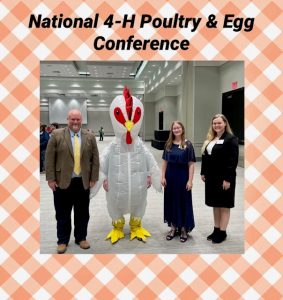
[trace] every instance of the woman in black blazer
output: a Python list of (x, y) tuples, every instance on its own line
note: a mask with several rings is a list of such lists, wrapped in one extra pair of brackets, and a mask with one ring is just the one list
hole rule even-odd
[(230, 208), (234, 207), (236, 176), (236, 169), (238, 162), (238, 155), (239, 151), (237, 138), (233, 134), (228, 121), (225, 116), (221, 114), (217, 114), (212, 119), (211, 125), (208, 132), (207, 137), (203, 145), (202, 150), (201, 178), (205, 183), (205, 204), (208, 206), (213, 207), (214, 223), (214, 230), (207, 238), (208, 240), (212, 240), (213, 243), (221, 243), (227, 238), (226, 229), (229, 223), (230, 213)]

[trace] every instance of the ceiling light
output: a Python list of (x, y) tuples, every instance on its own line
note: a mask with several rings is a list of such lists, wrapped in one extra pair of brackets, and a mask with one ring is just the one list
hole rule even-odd
[(78, 75), (86, 76), (90, 76), (90, 73), (88, 72), (82, 71), (77, 72), (80, 74)]

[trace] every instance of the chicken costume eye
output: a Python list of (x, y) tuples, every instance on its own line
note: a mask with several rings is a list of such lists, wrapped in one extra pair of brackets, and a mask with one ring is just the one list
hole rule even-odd
[(138, 122), (140, 120), (141, 116), (141, 108), (139, 107), (137, 107), (134, 114), (133, 122), (134, 124)]
[(117, 121), (122, 124), (124, 125), (125, 123), (126, 122), (122, 112), (120, 108), (118, 107), (117, 106), (114, 110), (114, 115)]

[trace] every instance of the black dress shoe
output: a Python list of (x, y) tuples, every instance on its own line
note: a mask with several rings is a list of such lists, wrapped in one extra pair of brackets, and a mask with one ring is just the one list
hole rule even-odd
[(207, 240), (209, 240), (209, 241), (213, 239), (213, 238), (220, 230), (220, 228), (214, 227), (214, 231), (209, 235), (207, 236)]
[(222, 243), (227, 237), (226, 231), (225, 230), (223, 231), (224, 230), (219, 230), (219, 232), (215, 234), (213, 238), (212, 239), (212, 243)]

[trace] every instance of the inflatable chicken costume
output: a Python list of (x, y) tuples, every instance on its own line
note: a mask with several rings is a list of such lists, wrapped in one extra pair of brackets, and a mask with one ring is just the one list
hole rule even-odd
[(138, 98), (131, 96), (129, 91), (125, 86), (123, 95), (115, 97), (110, 107), (110, 115), (115, 135), (115, 139), (111, 143), (103, 152), (100, 159), (100, 170), (104, 188), (106, 192), (107, 206), (109, 214), (112, 219), (113, 228), (105, 239), (111, 239), (112, 244), (124, 237), (123, 229), (125, 222), (124, 215), (130, 213), (130, 240), (136, 238), (145, 242), (147, 237), (151, 236), (149, 232), (142, 227), (141, 220), (144, 215), (147, 202), (147, 189), (152, 185), (156, 190), (161, 191), (159, 169), (153, 156), (145, 146), (138, 135), (142, 122), (144, 111), (142, 103)]

